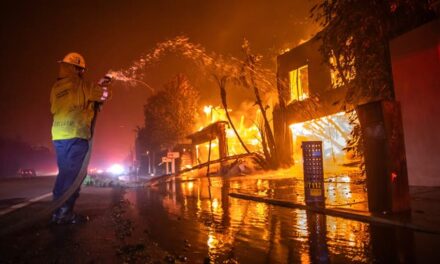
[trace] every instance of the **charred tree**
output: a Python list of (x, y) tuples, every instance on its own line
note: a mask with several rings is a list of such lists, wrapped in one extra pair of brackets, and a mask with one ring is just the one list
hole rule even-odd
[(255, 97), (255, 104), (259, 107), (263, 120), (261, 131), (262, 143), (264, 156), (269, 168), (274, 169), (279, 167), (280, 163), (278, 158), (277, 149), (275, 142), (274, 135), (269, 120), (267, 116), (267, 107), (264, 106), (259, 87), (258, 82), (256, 76), (257, 68), (260, 58), (260, 57), (251, 53), (248, 41), (245, 41), (242, 47), (246, 57), (243, 63), (242, 68), (242, 74), (241, 79), (243, 84), (247, 87), (252, 89)]
[[(233, 130), (243, 148), (248, 154), (252, 153), (248, 148), (242, 139), (237, 130), (230, 116), (228, 111), (227, 98), (226, 89), (227, 77), (225, 76), (221, 77), (223, 78), (218, 78), (216, 75), (215, 78), (219, 87), (220, 91), (220, 95), (222, 103), (222, 105), (225, 111), (225, 114), (231, 127)], [(256, 153), (253, 153), (257, 156), (255, 156), (255, 160), (261, 167), (265, 169), (268, 168), (267, 163), (261, 156)]]

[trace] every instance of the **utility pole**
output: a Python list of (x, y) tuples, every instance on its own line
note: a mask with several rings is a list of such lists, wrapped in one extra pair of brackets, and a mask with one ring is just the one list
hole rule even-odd
[(146, 152), (146, 154), (148, 158), (148, 173), (150, 177), (151, 174), (151, 162), (150, 153), (148, 149)]

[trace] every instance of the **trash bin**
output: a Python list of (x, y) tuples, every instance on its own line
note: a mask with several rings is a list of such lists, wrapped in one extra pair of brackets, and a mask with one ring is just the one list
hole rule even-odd
[(322, 141), (304, 141), (301, 146), (303, 154), (304, 181), (305, 200), (306, 204), (310, 205), (314, 205), (323, 206), (325, 201), (324, 190), (323, 168), (322, 147)]

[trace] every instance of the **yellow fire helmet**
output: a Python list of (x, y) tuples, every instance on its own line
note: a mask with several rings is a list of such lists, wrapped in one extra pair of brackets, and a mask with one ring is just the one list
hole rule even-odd
[(61, 62), (70, 64), (86, 69), (84, 57), (80, 54), (75, 52), (69, 52), (63, 59), (63, 60), (57, 62), (61, 63)]

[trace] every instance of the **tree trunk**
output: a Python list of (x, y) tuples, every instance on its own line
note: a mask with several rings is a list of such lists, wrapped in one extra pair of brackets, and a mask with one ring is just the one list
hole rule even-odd
[(270, 166), (277, 167), (278, 165), (277, 158), (277, 154), (274, 137), (273, 133), (271, 128), (266, 114), (266, 110), (263, 105), (260, 94), (259, 90), (255, 82), (255, 80), (254, 71), (255, 71), (253, 63), (250, 60), (250, 64), (249, 66), (250, 68), (251, 80), (256, 100), (256, 103), (259, 107), (263, 117), (264, 127), (265, 132), (264, 134), (266, 137), (270, 152), (270, 156), (269, 160), (266, 160), (272, 165)]
[[(226, 116), (230, 125), (234, 132), (237, 137), (237, 138), (244, 149), (244, 150), (249, 154), (253, 153), (249, 150), (240, 136), (233, 123), (228, 111), (227, 103), (226, 90), (226, 77), (221, 78), (220, 80), (216, 77), (220, 90), (220, 94), (223, 107), (224, 107)], [(261, 156), (261, 155), (254, 153), (256, 156), (254, 160), (264, 169), (267, 169), (267, 160), (265, 163), (265, 161)]]
[(224, 77), (220, 80), (218, 80), (218, 84), (220, 89), (220, 93), (222, 104), (225, 110), (225, 113), (230, 125), (238, 139), (240, 143), (247, 153), (249, 154), (251, 153), (241, 138), (232, 121), (229, 114), (227, 106), (226, 91), (226, 80)]

